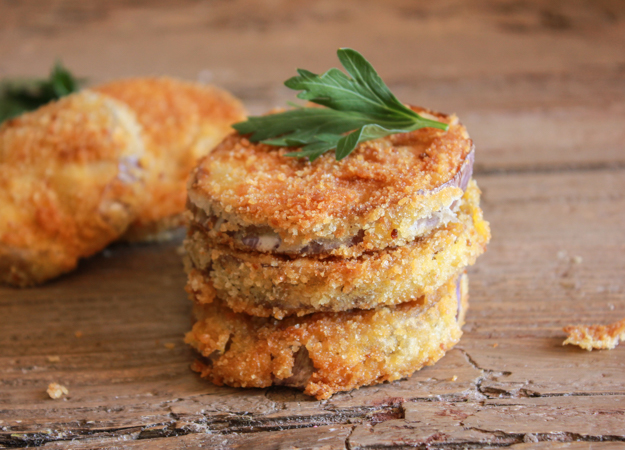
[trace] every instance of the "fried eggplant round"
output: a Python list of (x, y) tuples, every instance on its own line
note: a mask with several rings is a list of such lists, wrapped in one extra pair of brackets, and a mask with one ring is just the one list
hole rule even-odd
[(324, 154), (312, 163), (307, 160), (284, 156), (295, 149), (252, 143), (246, 137), (236, 134), (230, 135), (208, 156), (201, 161), (189, 181), (189, 205), (194, 223), (205, 228), (211, 240), (241, 250), (302, 256), (320, 254), (353, 257), (369, 251), (404, 245), (455, 219), (458, 203), (471, 176), (474, 157), (473, 145), (464, 126), (453, 116), (431, 113), (419, 108), (413, 108), (418, 112), (430, 114), (449, 125), (448, 131), (427, 128), (362, 143), (345, 159), (336, 162), (333, 152)]
[(345, 311), (353, 308), (368, 309), (378, 306), (402, 303), (435, 291), (452, 276), (474, 262), (484, 251), (490, 236), (489, 224), (483, 220), (479, 202), (479, 190), (472, 180), (460, 204), (457, 220), (440, 227), (429, 234), (403, 246), (363, 254), (356, 258), (327, 257), (323, 258), (313, 256), (293, 258), (287, 256), (234, 250), (224, 246), (212, 247), (203, 230), (191, 229), (185, 245), (190, 262), (187, 290), (200, 301), (208, 303), (218, 296), (234, 311), (264, 317), (272, 316), (279, 319), (292, 314), (303, 315), (318, 311)]
[(189, 174), (199, 159), (215, 147), (225, 136), (233, 131), (231, 124), (245, 119), (246, 114), (241, 102), (228, 93), (213, 86), (162, 77), (158, 78), (140, 78), (117, 80), (98, 86), (94, 89), (126, 104), (134, 111), (143, 129), (146, 151), (150, 154), (147, 184), (147, 196), (137, 217), (124, 236), (129, 241), (163, 240), (169, 238), (172, 230), (182, 225), (186, 199), (186, 183)]
[(356, 310), (333, 313), (317, 313), (301, 317), (292, 317), (282, 320), (255, 317), (232, 311), (219, 301), (208, 304), (199, 304), (194, 308), (197, 321), (186, 337), (186, 341), (204, 356), (194, 364), (193, 368), (215, 384), (259, 388), (275, 385), (284, 385), (297, 388), (318, 399), (327, 399), (334, 393), (407, 377), (420, 368), (433, 364), (458, 342), (468, 303), (468, 278), (463, 274), (458, 286), (458, 278), (454, 277), (436, 291), (413, 301), (395, 306), (385, 306), (370, 310)]
[(26, 286), (40, 283), (73, 269), (80, 258), (92, 255), (120, 237), (137, 215), (137, 210), (145, 195), (143, 159), (145, 155), (140, 124), (127, 106), (111, 98), (92, 91), (83, 91), (3, 123), (0, 132), (0, 281), (17, 286)]

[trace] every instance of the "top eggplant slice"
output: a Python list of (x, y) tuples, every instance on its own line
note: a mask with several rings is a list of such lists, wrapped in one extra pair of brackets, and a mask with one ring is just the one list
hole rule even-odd
[(450, 125), (448, 131), (429, 128), (394, 135), (360, 144), (349, 157), (337, 162), (332, 153), (324, 154), (313, 162), (283, 156), (294, 149), (249, 142), (245, 137), (237, 134), (230, 135), (210, 154), (202, 160), (191, 176), (188, 187), (189, 203), (194, 225), (205, 229), (208, 237), (214, 244), (225, 244), (241, 250), (296, 255), (329, 255), (353, 257), (368, 251), (403, 245), (455, 219), (458, 206), (472, 173), (474, 154), (473, 144), (465, 128), (455, 116), (448, 116), (413, 107), (416, 112), (429, 114)]

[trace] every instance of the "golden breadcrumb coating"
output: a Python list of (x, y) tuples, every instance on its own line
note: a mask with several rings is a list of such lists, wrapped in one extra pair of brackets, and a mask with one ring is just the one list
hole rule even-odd
[(562, 330), (569, 335), (562, 345), (570, 344), (578, 346), (589, 351), (596, 349), (613, 349), (621, 341), (625, 340), (625, 319), (606, 326), (602, 325), (585, 325), (567, 326)]
[(139, 122), (143, 128), (147, 151), (152, 156), (147, 183), (147, 197), (135, 221), (124, 236), (129, 240), (158, 240), (167, 237), (166, 231), (184, 224), (181, 214), (184, 210), (186, 199), (186, 184), (188, 176), (200, 157), (204, 156), (232, 131), (231, 124), (245, 119), (246, 113), (241, 103), (230, 94), (216, 87), (162, 77), (158, 78), (138, 78), (113, 81), (93, 88), (126, 104), (136, 113)]
[(414, 301), (391, 307), (335, 313), (321, 313), (278, 320), (254, 317), (233, 312), (219, 302), (208, 305), (197, 305), (195, 311), (197, 321), (184, 340), (201, 353), (206, 359), (195, 363), (192, 368), (217, 385), (225, 384), (236, 387), (266, 387), (273, 384), (297, 387), (318, 399), (327, 399), (334, 393), (403, 378), (424, 366), (433, 364), (460, 340), (463, 313), (457, 316), (459, 303), (464, 312), (468, 305), (467, 281), (462, 282), (458, 290), (455, 277), (437, 291)]
[(479, 190), (473, 180), (463, 198), (458, 215), (458, 222), (440, 227), (428, 235), (403, 246), (363, 254), (357, 258), (331, 258), (307, 257), (291, 258), (279, 255), (233, 250), (227, 247), (211, 247), (201, 231), (191, 229), (185, 246), (192, 264), (187, 289), (201, 302), (208, 303), (216, 296), (223, 300), (232, 310), (263, 317), (273, 316), (279, 319), (292, 314), (304, 315), (317, 311), (344, 311), (354, 308), (369, 309), (377, 306), (402, 303), (435, 291), (452, 276), (471, 264), (483, 253), (490, 238), (489, 224), (483, 220), (479, 202)]
[(348, 158), (336, 162), (333, 152), (324, 154), (312, 163), (305, 159), (285, 157), (292, 149), (252, 143), (238, 134), (230, 135), (208, 156), (201, 161), (189, 182), (189, 201), (195, 222), (210, 229), (210, 239), (242, 249), (297, 254), (329, 253), (339, 256), (356, 256), (366, 251), (402, 245), (430, 231), (427, 221), (442, 224), (454, 219), (453, 206), (463, 193), (462, 184), (468, 181), (472, 169), (473, 146), (465, 128), (455, 117), (439, 114), (435, 117), (450, 124), (449, 131), (428, 128), (394, 135), (360, 144)]
[(57, 383), (50, 383), (46, 391), (50, 397), (50, 398), (54, 399), (58, 399), (62, 397), (64, 396), (62, 395), (69, 395), (69, 390), (64, 386)]
[(94, 254), (119, 237), (136, 217), (136, 210), (144, 195), (143, 166), (144, 150), (140, 127), (128, 107), (110, 98), (91, 91), (83, 91), (8, 121), (0, 126), (0, 245), (0, 281), (19, 286), (25, 286), (40, 283), (73, 269), (79, 259)]

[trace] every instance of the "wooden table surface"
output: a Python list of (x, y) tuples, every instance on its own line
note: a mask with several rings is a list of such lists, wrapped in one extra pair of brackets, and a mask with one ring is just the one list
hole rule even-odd
[[(0, 448), (39, 446), (51, 449), (118, 448), (302, 448), (345, 449), (483, 447), (597, 449), (625, 448), (625, 344), (610, 351), (586, 351), (563, 344), (562, 326), (577, 323), (609, 323), (625, 317), (625, 4), (621, 1), (459, 1), (419, 2), (244, 0), (231, 1), (158, 1), (0, 0), (0, 76), (46, 74), (56, 57), (92, 82), (132, 75), (165, 74), (213, 82), (236, 93), (255, 114), (294, 98), (282, 84), (299, 66), (318, 72), (337, 65), (335, 49), (345, 45), (363, 52), (402, 101), (460, 114), (478, 148), (475, 177), (483, 191), (483, 208), (494, 235), (487, 252), (470, 271), (471, 306), (462, 342), (439, 362), (407, 379), (336, 395), (321, 403), (288, 388), (245, 390), (213, 386), (189, 370), (194, 354), (183, 342), (183, 335), (190, 327), (190, 304), (183, 289), (185, 279), (176, 244), (116, 246), (81, 264), (76, 272), (39, 288), (18, 290), (0, 286)], [(53, 381), (69, 387), (68, 397), (50, 400), (45, 389)]]

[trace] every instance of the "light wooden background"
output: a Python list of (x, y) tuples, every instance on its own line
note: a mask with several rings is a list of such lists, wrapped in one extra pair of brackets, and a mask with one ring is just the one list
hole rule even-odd
[[(0, 76), (45, 75), (56, 58), (92, 82), (133, 75), (165, 74), (217, 83), (241, 97), (252, 112), (259, 113), (294, 97), (282, 84), (299, 66), (318, 72), (337, 65), (335, 49), (347, 45), (364, 53), (402, 101), (460, 114), (478, 148), (475, 178), (483, 190), (483, 207), (494, 234), (488, 251), (471, 270), (471, 307), (463, 341), (436, 365), (402, 381), (361, 389), (319, 403), (289, 389), (242, 390), (213, 387), (188, 369), (194, 355), (181, 341), (190, 324), (190, 305), (183, 291), (184, 277), (176, 245), (114, 247), (81, 265), (78, 271), (38, 289), (19, 290), (0, 287), (0, 448), (39, 446), (52, 449), (113, 448), (320, 448), (329, 449), (482, 447), (608, 449), (625, 447), (625, 347), (592, 353), (562, 345), (562, 327), (572, 323), (608, 323), (625, 317), (625, 3), (621, 1), (544, 0), (346, 1), (158, 1), (0, 0)], [(45, 391), (49, 382), (63, 383), (71, 393), (62, 400), (50, 400)]]

